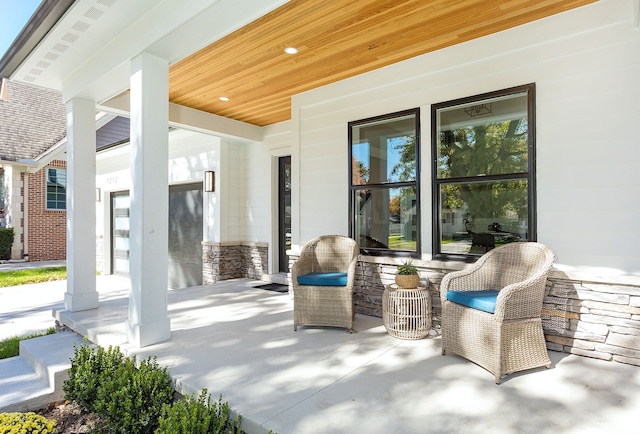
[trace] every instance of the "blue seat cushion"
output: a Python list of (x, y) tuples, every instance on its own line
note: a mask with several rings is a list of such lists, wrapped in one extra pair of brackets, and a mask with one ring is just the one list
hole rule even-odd
[(497, 296), (499, 292), (498, 290), (477, 290), (475, 291), (448, 291), (446, 295), (447, 300), (472, 308), (490, 313), (494, 313), (495, 311)]
[(298, 276), (297, 280), (300, 285), (323, 286), (347, 286), (347, 272), (337, 272), (321, 273), (317, 272), (315, 273), (310, 273), (302, 276)]

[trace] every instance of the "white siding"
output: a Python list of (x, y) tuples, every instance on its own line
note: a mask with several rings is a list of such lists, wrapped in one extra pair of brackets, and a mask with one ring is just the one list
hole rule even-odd
[[(204, 170), (218, 170), (220, 157), (220, 138), (208, 135), (182, 130), (173, 130), (169, 136), (169, 153), (168, 176), (170, 184), (202, 182)], [(96, 235), (104, 239), (104, 272), (110, 271), (110, 257), (109, 253), (111, 248), (110, 235), (111, 218), (109, 201), (111, 192), (123, 191), (131, 189), (130, 158), (130, 146), (126, 145), (98, 153), (96, 160), (96, 187), (100, 189), (101, 196), (100, 201), (96, 203)], [(219, 241), (219, 215), (217, 193), (204, 193), (204, 201), (205, 219), (202, 237), (208, 241)]]
[(467, 43), (435, 52), (293, 97), (292, 120), (293, 165), (299, 168), (299, 190), (294, 190), (293, 203), (299, 205), (294, 215), (293, 244), (298, 245), (319, 234), (348, 233), (347, 154), (347, 122), (420, 106), (422, 122), (421, 153), (423, 255), (427, 260), (431, 254), (431, 155), (430, 104), (534, 82), (537, 89), (537, 155), (538, 239), (556, 251), (559, 269), (588, 269), (603, 273), (640, 273), (640, 231), (636, 223), (640, 221), (640, 141), (640, 30), (633, 25), (634, 0), (604, 0), (599, 2)]
[(228, 220), (226, 223), (226, 230), (221, 229), (221, 241), (243, 241), (245, 230), (247, 226), (246, 191), (246, 144), (227, 141), (223, 139), (223, 146), (226, 147), (227, 159), (223, 158), (221, 170), (225, 174), (221, 182), (225, 181), (226, 187), (223, 183), (222, 191), (226, 191), (226, 196), (220, 196), (222, 209), (222, 213), (226, 213)]
[(261, 144), (251, 144), (247, 146), (246, 173), (246, 227), (245, 240), (251, 242), (264, 242), (269, 244), (269, 272), (273, 273), (277, 264), (278, 222), (278, 157), (287, 156), (291, 154), (291, 137), (290, 122), (288, 121), (264, 127), (263, 140)]

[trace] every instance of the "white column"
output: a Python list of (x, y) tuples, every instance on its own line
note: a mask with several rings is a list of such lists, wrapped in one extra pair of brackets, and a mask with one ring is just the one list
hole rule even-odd
[(67, 187), (66, 204), (67, 226), (67, 291), (64, 297), (65, 308), (72, 312), (90, 309), (98, 307), (98, 293), (96, 287), (95, 206), (96, 146), (95, 117), (96, 108), (94, 102), (81, 99), (73, 99), (66, 103), (67, 113)]
[(170, 339), (170, 324), (167, 299), (168, 283), (167, 269), (168, 265), (168, 61), (143, 52), (131, 61), (131, 169), (132, 181), (130, 217), (130, 269), (131, 289), (129, 303), (129, 318), (126, 325), (128, 342), (142, 347)]

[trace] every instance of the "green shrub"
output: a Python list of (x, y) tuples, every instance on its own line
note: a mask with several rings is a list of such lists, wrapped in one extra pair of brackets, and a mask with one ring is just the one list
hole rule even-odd
[(162, 410), (162, 414), (159, 420), (159, 424), (156, 434), (182, 434), (186, 433), (195, 434), (239, 434), (242, 432), (240, 428), (241, 418), (239, 417), (237, 421), (230, 418), (229, 406), (227, 402), (222, 403), (222, 396), (219, 397), (218, 401), (212, 404), (210, 395), (207, 395), (207, 390), (203, 389), (200, 396), (197, 400), (192, 396), (188, 396), (183, 400), (174, 402), (172, 405), (165, 405)]
[(173, 389), (166, 368), (161, 369), (155, 359), (150, 358), (141, 362), (139, 367), (136, 367), (136, 359), (124, 357), (118, 347), (109, 347), (108, 351), (100, 347), (92, 348), (85, 343), (79, 348), (75, 348), (68, 379), (63, 386), (66, 399), (73, 400), (89, 411), (101, 416), (104, 420), (109, 432), (133, 434), (144, 433), (154, 433), (163, 405), (172, 401)]
[(72, 400), (76, 402), (86, 410), (96, 414), (96, 407), (98, 392), (106, 378), (113, 377), (123, 363), (123, 356), (118, 347), (113, 348), (111, 347), (107, 350), (101, 347), (93, 348), (87, 345), (86, 339), (85, 342), (80, 348), (74, 345), (74, 354), (69, 371), (69, 378), (63, 385), (63, 390), (65, 393), (65, 399)]
[(0, 434), (44, 434), (55, 433), (56, 420), (47, 420), (44, 416), (38, 415), (32, 412), (26, 413), (0, 413)]
[(12, 246), (14, 239), (14, 228), (0, 228), (0, 260), (7, 260), (11, 258), (11, 252)]
[(174, 392), (166, 368), (160, 369), (154, 357), (141, 361), (140, 366), (136, 368), (136, 358), (124, 358), (123, 363), (113, 375), (102, 379), (102, 384), (97, 393), (96, 413), (104, 418), (112, 433), (134, 434), (153, 433), (157, 427), (158, 421), (163, 405), (171, 402)]

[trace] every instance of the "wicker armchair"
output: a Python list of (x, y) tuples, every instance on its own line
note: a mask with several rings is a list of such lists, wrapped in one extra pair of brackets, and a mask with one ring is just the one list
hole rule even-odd
[[(353, 329), (354, 308), (353, 301), (353, 287), (356, 265), (359, 252), (359, 245), (352, 239), (346, 236), (330, 235), (324, 235), (310, 241), (303, 247), (298, 260), (293, 264), (291, 275), (293, 287), (294, 313), (294, 331), (299, 326), (320, 326), (343, 327), (352, 333)], [(334, 286), (299, 284), (298, 279), (311, 273), (346, 273), (345, 277), (339, 282), (342, 286)]]
[[(541, 312), (547, 275), (556, 256), (547, 246), (532, 242), (514, 242), (494, 249), (486, 253), (470, 268), (447, 274), (441, 282), (440, 293), (442, 304), (442, 354), (455, 353), (479, 365), (494, 374), (496, 383), (500, 383), (502, 377), (515, 372), (544, 366), (549, 368), (551, 364), (547, 351), (541, 320)], [(498, 290), (497, 297), (493, 295), (494, 313), (466, 306), (449, 300), (446, 294), (451, 290), (459, 293), (449, 294), (449, 298), (468, 297), (473, 294), (458, 291)]]

